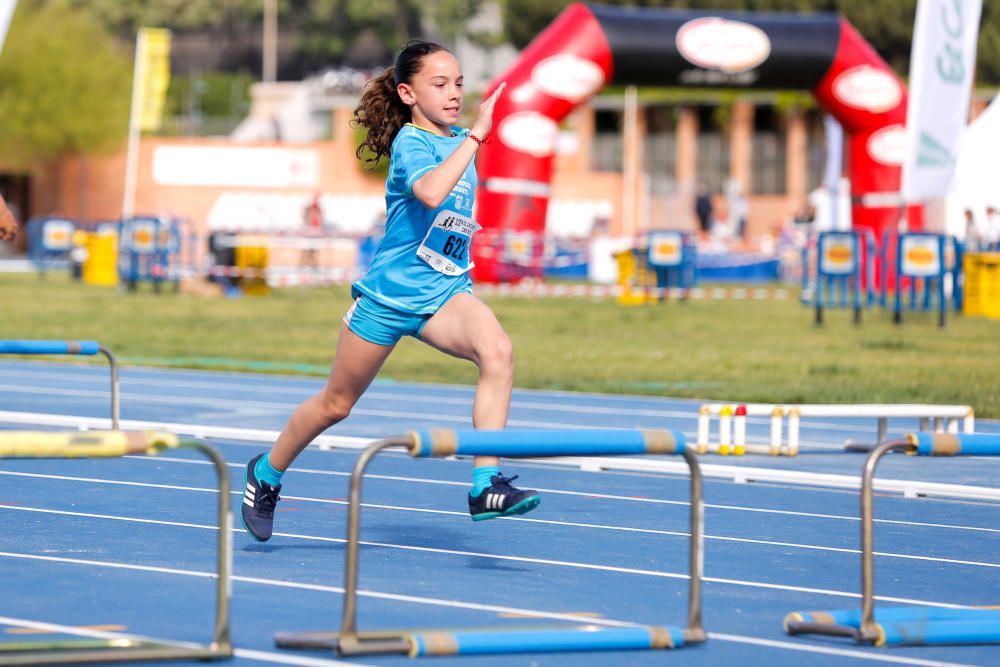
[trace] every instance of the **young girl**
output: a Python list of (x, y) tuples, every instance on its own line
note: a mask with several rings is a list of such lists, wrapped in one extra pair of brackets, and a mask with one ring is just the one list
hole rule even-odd
[[(512, 344), (491, 310), (471, 293), (469, 246), (478, 225), (471, 219), (476, 185), (475, 154), (491, 128), (493, 110), (505, 84), (483, 103), (470, 130), (456, 127), (463, 101), (463, 78), (456, 58), (439, 44), (413, 40), (398, 55), (394, 65), (368, 84), (355, 114), (355, 123), (368, 129), (358, 155), (366, 148), (378, 159), (389, 156), (390, 172), (386, 185), (386, 234), (366, 275), (352, 286), (354, 302), (344, 316), (330, 376), (323, 390), (297, 407), (270, 452), (253, 457), (247, 466), (242, 518), (247, 531), (259, 541), (270, 539), (282, 476), (297, 456), (318, 434), (347, 417), (402, 336), (410, 335), (447, 354), (474, 362), (480, 371), (473, 409), (473, 426), (480, 429), (501, 429), (506, 425), (513, 382)], [(537, 492), (517, 489), (499, 471), (497, 457), (476, 457), (468, 503), (473, 521), (529, 512), (541, 502)]]

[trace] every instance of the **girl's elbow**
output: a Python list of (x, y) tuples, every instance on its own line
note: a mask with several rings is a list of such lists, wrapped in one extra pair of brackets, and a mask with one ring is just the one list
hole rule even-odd
[(444, 197), (441, 196), (434, 193), (424, 191), (426, 190), (414, 188), (414, 196), (425, 206), (429, 208), (438, 208), (444, 201)]

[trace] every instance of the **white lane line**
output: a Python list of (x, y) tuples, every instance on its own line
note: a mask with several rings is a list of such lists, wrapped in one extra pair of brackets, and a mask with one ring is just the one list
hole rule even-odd
[[(637, 623), (605, 618), (582, 617), (571, 614), (433, 598), (400, 594), (392, 594), (369, 590), (358, 590), (358, 596), (388, 600), (506, 614), (513, 614), (618, 627), (632, 627)], [(833, 654), (855, 657), (864, 657), (869, 660), (922, 666), (935, 665), (947, 665), (951, 667), (973, 667), (956, 663), (939, 663), (894, 656), (887, 656), (883, 653), (868, 653), (771, 640), (766, 640), (738, 635), (712, 632), (710, 636), (714, 640), (746, 644), (756, 644), (775, 648), (810, 653)], [(0, 557), (20, 558), (72, 564), (89, 565), (121, 569), (199, 577), (216, 578), (214, 573), (186, 570), (181, 570), (103, 561), (0, 552)], [(278, 587), (343, 594), (345, 589), (339, 587), (233, 575), (233, 581)]]
[[(859, 650), (814, 646), (809, 649), (815, 653), (847, 657), (873, 661), (899, 664), (918, 665), (924, 667), (975, 667), (966, 663), (957, 663), (887, 655), (882, 649), (877, 649), (880, 653), (867, 652)], [(801, 646), (797, 643), (722, 633), (710, 632), (709, 637), (713, 640), (719, 640), (751, 645), (784, 649), (798, 650)]]
[[(59, 515), (195, 528), (215, 528), (206, 525), (111, 515), (0, 504), (0, 510), (23, 511)], [(623, 527), (588, 523), (559, 521), (524, 517), (512, 518), (499, 517), (509, 520), (555, 526), (637, 533), (686, 538), (690, 537), (689, 532)], [(805, 550), (859, 555), (861, 550), (855, 549), (758, 539), (708, 535), (703, 536), (706, 541), (729, 542)], [(879, 557), (942, 563), (975, 567), (1000, 568), (1000, 563), (996, 563), (888, 552), (875, 551), (874, 555)], [(460, 512), (366, 503), (362, 503), (363, 508), (452, 516), (464, 518), (467, 514)], [(283, 496), (284, 500), (290, 500), (347, 506), (347, 501), (289, 496)], [(316, 536), (295, 535), (303, 539), (321, 539)], [(233, 491), (232, 495), (240, 495), (241, 491)], [(200, 491), (210, 491), (207, 489), (190, 489)], [(395, 545), (401, 549), (406, 545)], [(243, 532), (237, 528), (236, 533)]]
[[(695, 419), (697, 415), (696, 406), (688, 410), (566, 405), (557, 403), (531, 402), (516, 399), (511, 402), (511, 409), (632, 417), (643, 417), (669, 419)], [(366, 393), (364, 401), (431, 403), (441, 405), (472, 406), (473, 398), (440, 397), (388, 391), (374, 386)], [(162, 381), (123, 379), (122, 386), (126, 389), (129, 385), (154, 387), (173, 386), (190, 389), (204, 389), (230, 392), (247, 390), (247, 383)], [(857, 434), (875, 433), (877, 429), (875, 425), (820, 422), (806, 419), (801, 422), (800, 430), (804, 432), (809, 430), (836, 431)], [(297, 389), (274, 387), (267, 392), (286, 394), (304, 399), (322, 386), (317, 382), (317, 387)], [(246, 401), (244, 405), (254, 405), (267, 410), (293, 410), (297, 404), (256, 401)], [(70, 395), (106, 398), (110, 394), (105, 390), (94, 391), (61, 389)], [(43, 393), (55, 393), (52, 388), (39, 385), (16, 384), (20, 392)], [(842, 444), (827, 444), (802, 440), (799, 445), (834, 450), (842, 450)], [(770, 427), (770, 420), (763, 418), (748, 418), (748, 427), (758, 426), (763, 430)], [(69, 374), (49, 373), (48, 379), (67, 381), (79, 381), (80, 377)], [(365, 412), (372, 409), (360, 407), (353, 410), (357, 414), (376, 416), (390, 416), (403, 413)], [(0, 376), (38, 378), (38, 373), (0, 372)], [(156, 399), (149, 395), (128, 393), (129, 401)], [(766, 444), (770, 440), (762, 436), (748, 439), (751, 443)], [(214, 403), (227, 399), (206, 398), (212, 405), (223, 406), (229, 403)], [(107, 379), (95, 376), (89, 379), (96, 384)], [(520, 425), (537, 424), (549, 424), (549, 422), (524, 422)], [(13, 385), (0, 385), (1, 390)], [(412, 418), (412, 413), (405, 413), (406, 418)], [(516, 425), (517, 420), (512, 420), (510, 425)], [(575, 425), (559, 425), (571, 428)], [(469, 421), (463, 417), (462, 423)]]
[[(248, 408), (286, 413), (290, 413), (298, 407), (298, 403), (285, 403), (213, 398), (178, 396), (157, 396), (122, 393), (122, 402), (182, 406), (187, 406), (233, 410), (244, 410)], [(352, 411), (353, 415), (368, 416), (415, 421), (428, 421), (456, 423), (471, 426), (471, 416), (466, 414), (461, 416), (422, 412), (408, 412), (354, 407)], [(26, 394), (80, 398), (96, 398), (108, 400), (111, 392), (105, 391), (78, 390), (40, 387), (34, 388), (21, 385), (0, 385), (0, 391), (9, 391)], [(585, 429), (589, 430), (606, 428), (602, 426), (589, 426), (572, 423), (510, 419), (507, 425), (513, 427)]]
[[(47, 622), (0, 616), (0, 624), (10, 626), (96, 639), (143, 639), (155, 641), (166, 641), (191, 647), (197, 647), (195, 643), (144, 637), (117, 632), (99, 631)], [(257, 650), (234, 648), (234, 656), (250, 660), (281, 664), (298, 665), (305, 667), (349, 666), (354, 667), (366, 667), (360, 663), (318, 659)]]
[[(17, 476), (72, 481), (184, 490), (213, 491), (213, 489), (95, 478), (8, 471), (0, 471), (0, 475)], [(706, 509), (740, 512), (747, 512), (829, 520), (861, 522), (858, 516), (834, 515), (787, 510), (705, 503)], [(688, 507), (688, 501), (659, 499), (562, 490), (540, 487), (538, 491), (543, 493), (628, 502)], [(992, 533), (1000, 533), (1000, 529), (983, 527), (875, 518), (875, 523), (937, 529), (948, 529)], [(468, 487), (468, 482), (461, 482), (376, 474), (367, 474), (366, 478), (387, 481), (397, 481), (429, 485), (442, 485), (460, 487)], [(196, 465), (214, 465), (207, 461), (162, 456), (154, 457), (130, 457), (123, 457), (137, 461), (154, 462), (158, 461)], [(349, 477), (351, 473), (303, 468), (294, 468), (295, 473), (300, 473), (342, 477)], [(242, 470), (245, 464), (227, 463), (229, 467)], [(299, 496), (301, 500), (319, 502), (323, 500)], [(527, 520), (526, 516), (511, 520)], [(923, 503), (934, 499), (921, 499)]]
[[(733, 483), (771, 483), (809, 488), (858, 490), (861, 479), (856, 475), (804, 472), (792, 469), (725, 465), (703, 462), (701, 468), (704, 476), (713, 480), (721, 479)], [(622, 472), (640, 472), (688, 476), (686, 463), (657, 457), (560, 457), (545, 459), (527, 459), (527, 465), (563, 466), (577, 469)], [(905, 497), (937, 497), (1000, 501), (1000, 488), (899, 479), (877, 478), (874, 489), (878, 493), (901, 494)], [(233, 446), (246, 446), (242, 442), (273, 442), (278, 435), (277, 431), (151, 421), (123, 420), (120, 427), (127, 430), (166, 430), (182, 435), (231, 441)], [(0, 423), (52, 426), (56, 425), (81, 430), (108, 428), (107, 419), (76, 416), (0, 411)], [(374, 440), (370, 438), (352, 438), (341, 436), (320, 435), (312, 444), (319, 449), (341, 447), (352, 450), (361, 449)]]

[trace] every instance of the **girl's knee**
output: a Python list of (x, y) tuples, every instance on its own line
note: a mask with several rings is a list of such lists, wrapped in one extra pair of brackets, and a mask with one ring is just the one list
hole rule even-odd
[(482, 343), (478, 352), (480, 369), (485, 372), (513, 372), (513, 345), (507, 334), (502, 332), (498, 335), (491, 337)]
[(320, 408), (323, 421), (330, 425), (335, 424), (348, 417), (356, 401), (344, 396), (335, 393), (325, 392), (320, 397)]

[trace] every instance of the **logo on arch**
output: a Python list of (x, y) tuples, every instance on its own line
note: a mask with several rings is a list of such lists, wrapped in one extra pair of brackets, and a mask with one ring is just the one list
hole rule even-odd
[(842, 103), (850, 107), (867, 111), (871, 113), (881, 113), (895, 108), (901, 101), (903, 92), (899, 83), (891, 72), (865, 64), (854, 67), (837, 76), (832, 85), (832, 91), (835, 98)]
[(871, 135), (867, 142), (866, 147), (871, 158), (885, 165), (892, 166), (898, 166), (903, 163), (906, 151), (906, 135), (904, 126), (900, 124), (895, 124), (879, 130)]
[(548, 117), (535, 111), (525, 111), (512, 114), (502, 121), (499, 128), (499, 136), (502, 142), (509, 147), (536, 157), (545, 157), (554, 154), (558, 132), (558, 126), (556, 122)]
[(741, 73), (753, 69), (766, 61), (771, 52), (771, 43), (766, 33), (758, 27), (748, 23), (730, 20), (719, 17), (707, 17), (692, 20), (682, 25), (678, 31), (675, 40), (678, 51), (688, 62), (705, 69), (716, 70), (731, 74)]
[(578, 102), (595, 94), (605, 84), (605, 73), (597, 64), (590, 60), (571, 54), (560, 54), (542, 60), (533, 68), (531, 78), (538, 88), (552, 97)]

